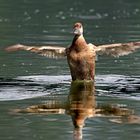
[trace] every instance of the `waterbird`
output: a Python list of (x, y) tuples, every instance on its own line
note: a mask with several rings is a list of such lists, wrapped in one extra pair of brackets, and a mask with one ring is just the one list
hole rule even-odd
[(82, 23), (78, 22), (76, 23), (75, 23), (73, 27), (73, 31), (74, 37), (72, 42), (70, 46), (65, 48), (66, 47), (56, 46), (31, 46), (20, 44), (13, 45), (6, 48), (6, 51), (10, 51), (8, 52), (23, 50), (28, 51), (39, 54), (40, 55), (48, 57), (55, 58), (67, 57), (67, 61), (70, 69), (71, 75), (73, 81), (78, 80), (94, 80), (95, 74), (95, 63), (96, 55), (109, 55), (115, 57), (117, 57), (127, 55), (131, 53), (140, 48), (140, 41), (138, 42), (117, 43), (112, 44), (98, 45), (98, 46), (91, 43), (88, 44), (85, 39), (83, 35), (83, 27)]

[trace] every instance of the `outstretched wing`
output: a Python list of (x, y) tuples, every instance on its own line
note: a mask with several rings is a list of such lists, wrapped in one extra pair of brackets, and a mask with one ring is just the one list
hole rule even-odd
[(100, 45), (95, 48), (96, 53), (100, 55), (104, 55), (102, 54), (109, 55), (115, 57), (124, 56), (122, 55), (127, 55), (133, 52), (137, 49), (140, 49), (140, 42), (130, 42), (128, 43), (120, 43), (112, 44), (104, 45)]
[(40, 46), (42, 47), (29, 46), (18, 44), (16, 45), (10, 46), (6, 48), (6, 51), (10, 52), (24, 50), (36, 53), (40, 55), (45, 56), (51, 58), (61, 58), (65, 56), (66, 56), (66, 48), (62, 47), (52, 46)]

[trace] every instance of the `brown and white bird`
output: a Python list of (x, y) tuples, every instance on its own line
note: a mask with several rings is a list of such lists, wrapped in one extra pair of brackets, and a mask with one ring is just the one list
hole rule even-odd
[(135, 50), (140, 48), (140, 42), (136, 42), (122, 43), (112, 44), (102, 45), (96, 46), (90, 43), (90, 44), (87, 43), (83, 35), (83, 28), (82, 24), (78, 22), (79, 23), (75, 23), (73, 29), (74, 37), (72, 43), (69, 48), (60, 47), (56, 46), (39, 46), (41, 47), (35, 46), (31, 46), (23, 45), (19, 44), (7, 47), (6, 50), (10, 52), (13, 51), (24, 50), (33, 52), (44, 56), (53, 58), (66, 57), (70, 68), (71, 76), (73, 81), (76, 80), (94, 80), (95, 72), (95, 60), (96, 54), (103, 55), (101, 54), (109, 55), (115, 57), (124, 56), (122, 55), (127, 55), (130, 53), (134, 52)]

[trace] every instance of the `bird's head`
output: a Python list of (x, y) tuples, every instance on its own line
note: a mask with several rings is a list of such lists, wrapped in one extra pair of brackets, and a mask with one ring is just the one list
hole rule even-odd
[(73, 29), (73, 33), (76, 35), (82, 35), (83, 33), (83, 27), (81, 23), (77, 22), (76, 24), (75, 22)]

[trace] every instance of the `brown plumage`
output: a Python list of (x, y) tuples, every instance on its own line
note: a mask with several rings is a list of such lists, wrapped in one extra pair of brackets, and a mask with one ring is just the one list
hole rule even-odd
[(92, 44), (87, 44), (86, 40), (84, 39), (83, 32), (83, 27), (81, 23), (76, 23), (74, 26), (74, 35), (75, 33), (71, 46), (68, 48), (61, 47), (55, 46), (40, 46), (42, 47), (28, 46), (19, 44), (8, 47), (8, 48), (5, 49), (10, 52), (13, 51), (24, 50), (33, 52), (48, 57), (54, 58), (58, 58), (67, 56), (67, 60), (70, 68), (72, 79), (73, 80), (94, 80), (95, 70), (95, 60), (96, 54), (103, 55), (103, 54), (108, 55), (115, 57), (124, 56), (122, 55), (127, 55), (135, 51), (135, 50), (140, 48), (140, 42), (119, 43), (113, 44), (102, 45), (96, 46)]

